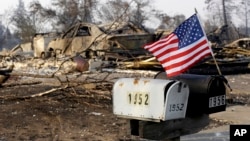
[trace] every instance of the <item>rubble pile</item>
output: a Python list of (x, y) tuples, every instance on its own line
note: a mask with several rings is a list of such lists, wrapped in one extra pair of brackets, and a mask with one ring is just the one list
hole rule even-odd
[[(37, 33), (34, 37), (31, 43), (26, 43), (15, 46), (11, 51), (4, 50), (0, 52), (0, 74), (3, 82), (8, 74), (24, 75), (43, 76), (50, 77), (70, 74), (71, 73), (96, 72), (101, 72), (106, 69), (119, 69), (126, 70), (130, 69), (135, 70), (146, 70), (161, 71), (163, 70), (160, 64), (154, 57), (141, 46), (155, 41), (163, 37), (163, 34), (157, 32), (153, 34), (142, 28), (137, 27), (131, 23), (124, 23), (120, 24), (116, 23), (101, 25), (97, 25), (86, 23), (78, 23), (70, 28), (64, 33)], [(212, 57), (208, 58), (201, 63), (193, 67), (188, 73), (207, 73), (216, 72), (215, 63), (218, 63), (221, 69), (228, 68), (237, 72), (240, 69), (244, 67), (244, 71), (250, 69), (248, 68), (250, 57), (250, 38), (240, 38), (228, 44), (221, 44), (218, 46), (217, 40), (211, 40), (213, 41), (212, 45), (217, 44), (216, 46), (212, 46), (216, 61)], [(220, 39), (220, 35), (225, 29), (216, 31), (216, 34), (209, 34), (210, 39), (214, 39), (215, 35)]]

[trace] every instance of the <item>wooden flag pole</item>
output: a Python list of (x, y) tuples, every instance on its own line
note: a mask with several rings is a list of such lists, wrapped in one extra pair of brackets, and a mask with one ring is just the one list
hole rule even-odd
[(211, 51), (211, 54), (213, 58), (215, 64), (218, 71), (219, 75), (222, 75), (221, 71), (218, 64), (216, 60), (212, 49), (210, 44), (209, 42), (209, 47)]
[[(215, 64), (218, 72), (220, 76), (221, 75), (222, 77), (222, 74), (218, 64), (215, 58), (211, 45), (207, 38), (207, 36), (203, 28), (202, 29), (203, 33), (206, 38), (206, 39), (209, 44), (210, 45), (208, 45), (211, 51), (211, 54), (213, 58)], [(226, 79), (225, 80), (226, 84), (230, 90), (231, 92), (232, 90), (232, 89)], [(197, 15), (197, 17), (200, 23), (201, 23), (199, 18), (197, 10), (195, 8), (195, 12)]]
[[(214, 55), (213, 51), (211, 47), (211, 45), (207, 38), (207, 36), (203, 28), (202, 29), (203, 33), (206, 38), (206, 39), (209, 44), (208, 43), (211, 53), (212, 57), (216, 66), (217, 70), (220, 76), (221, 75), (222, 75), (221, 71), (217, 62)], [(200, 21), (197, 10), (195, 8), (195, 12), (197, 15), (197, 17), (199, 21), (200, 24), (201, 22)], [(201, 24), (201, 25), (202, 25), (203, 24)]]

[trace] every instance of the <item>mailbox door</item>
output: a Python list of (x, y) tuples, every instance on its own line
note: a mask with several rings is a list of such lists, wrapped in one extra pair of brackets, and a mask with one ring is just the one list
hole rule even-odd
[(116, 115), (132, 119), (146, 120), (153, 121), (157, 121), (164, 120), (165, 118), (164, 110), (165, 108), (165, 89), (167, 85), (171, 85), (176, 83), (175, 81), (171, 80), (151, 79), (126, 78), (122, 78), (117, 81), (116, 82), (113, 87), (113, 113)]
[(225, 111), (226, 109), (226, 92), (227, 94), (225, 83), (222, 77), (214, 76), (210, 78), (212, 79), (211, 80), (209, 84), (209, 88), (210, 88), (208, 92), (209, 93), (209, 97), (208, 101), (209, 101), (207, 105), (208, 105), (208, 114), (210, 114), (218, 112)]
[(177, 82), (169, 88), (166, 94), (165, 111), (165, 120), (177, 119), (184, 118), (185, 118), (188, 101), (189, 94), (189, 90), (188, 85), (182, 82)]

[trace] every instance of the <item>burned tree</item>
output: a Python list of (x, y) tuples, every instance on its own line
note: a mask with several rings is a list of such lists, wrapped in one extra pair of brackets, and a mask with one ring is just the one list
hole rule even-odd
[(14, 30), (15, 34), (20, 37), (21, 41), (24, 42), (28, 42), (32, 40), (32, 36), (36, 33), (36, 30), (33, 24), (32, 23), (32, 19), (25, 8), (24, 3), (22, 0), (19, 0), (19, 3), (17, 9), (16, 8), (12, 17), (11, 16), (11, 21), (16, 28)]
[(186, 18), (184, 15), (180, 15), (170, 16), (169, 15), (164, 13), (160, 11), (156, 11), (155, 13), (156, 17), (160, 20), (160, 25), (157, 27), (160, 33), (161, 32), (166, 31), (167, 33), (165, 34), (167, 34), (175, 29), (178, 25), (182, 23)]
[(81, 21), (86, 22), (93, 23), (94, 19), (93, 20), (94, 15), (93, 17), (94, 9), (96, 8), (97, 2), (96, 0), (82, 0), (81, 2), (80, 0), (80, 4), (79, 11), (80, 11), (79, 16)]
[(144, 9), (147, 7), (149, 7), (149, 0), (143, 1), (138, 0), (134, 0), (135, 6), (134, 10), (131, 11), (131, 15), (132, 15), (130, 19), (128, 20), (134, 23), (136, 25), (140, 27), (144, 25), (145, 21), (148, 20), (146, 12)]
[(126, 2), (128, 1), (120, 0), (111, 0), (105, 3), (105, 4), (101, 6), (100, 11), (103, 11), (98, 13), (102, 20), (102, 21), (109, 22), (117, 21), (118, 22), (124, 22), (129, 21), (129, 16), (130, 16), (129, 12), (131, 7), (130, 8), (130, 3)]
[(241, 0), (240, 4), (239, 2), (239, 7), (243, 7), (241, 8), (237, 8), (239, 9), (237, 13), (239, 16), (240, 17), (242, 18), (242, 21), (244, 21), (242, 32), (247, 36), (249, 35), (249, 16), (248, 18), (250, 10), (249, 5), (250, 7), (250, 2), (247, 0)]
[(214, 30), (219, 31), (217, 30), (221, 31), (218, 36), (224, 36), (223, 42), (229, 42), (235, 39), (235, 35), (231, 32), (236, 30), (235, 29), (234, 25), (232, 23), (233, 12), (236, 8), (235, 3), (235, 1), (229, 0), (213, 1), (215, 0), (206, 0), (205, 2), (207, 5), (207, 9), (212, 12), (211, 18), (210, 18), (213, 23), (209, 22), (211, 23), (210, 26), (215, 27), (215, 26), (220, 28)]
[(60, 29), (66, 29), (70, 27), (79, 21), (89, 22), (92, 23), (93, 21), (93, 11), (95, 8), (97, 2), (94, 0), (53, 0), (52, 3), (52, 5), (56, 14), (57, 20), (57, 22), (55, 26), (59, 26), (63, 27)]
[(29, 5), (29, 12), (31, 16), (33, 25), (38, 33), (42, 33), (47, 32), (52, 28), (47, 27), (49, 26), (43, 26), (45, 25), (49, 25), (51, 24), (53, 19), (56, 15), (55, 11), (51, 10), (53, 9), (43, 7), (38, 0), (34, 1), (32, 1)]
[(112, 21), (121, 22), (131, 22), (140, 27), (144, 24), (147, 19), (148, 21), (148, 16), (146, 10), (146, 8), (150, 8), (149, 7), (150, 2), (147, 0), (148, 1), (143, 1), (133, 0), (129, 2), (124, 0), (110, 0), (100, 7), (99, 17), (101, 17), (102, 21), (109, 22), (114, 22)]
[(77, 20), (79, 12), (78, 5), (78, 0), (53, 0), (52, 3), (52, 5), (55, 9), (57, 20), (56, 26), (62, 26), (62, 29), (65, 29), (71, 26), (78, 21)]

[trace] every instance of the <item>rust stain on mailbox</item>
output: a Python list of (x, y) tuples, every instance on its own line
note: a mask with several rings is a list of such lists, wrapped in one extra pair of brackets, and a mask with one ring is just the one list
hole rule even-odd
[(119, 85), (121, 88), (124, 84), (125, 83), (120, 83)]
[(145, 85), (151, 81), (149, 80), (144, 80), (144, 85)]
[(134, 85), (137, 85), (138, 84), (140, 79), (136, 78), (134, 80)]
[(120, 117), (158, 122), (167, 120), (185, 118), (188, 97), (189, 95), (189, 89), (185, 83), (180, 81), (172, 80), (153, 79), (145, 78), (121, 78), (117, 80), (113, 87), (113, 113)]

